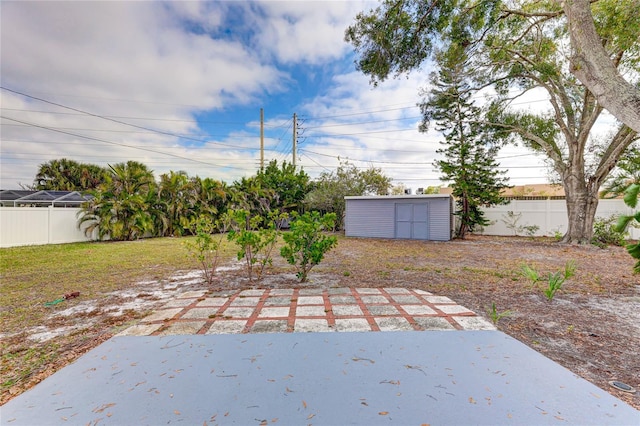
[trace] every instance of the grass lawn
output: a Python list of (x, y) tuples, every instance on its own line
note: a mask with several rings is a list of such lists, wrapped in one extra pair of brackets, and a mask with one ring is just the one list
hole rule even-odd
[(190, 258), (184, 244), (191, 238), (157, 238), (130, 242), (82, 243), (7, 248), (0, 251), (0, 274), (3, 290), (0, 296), (0, 307), (1, 333), (11, 333), (41, 324), (49, 310), (44, 304), (59, 298), (68, 293), (80, 292), (83, 298), (98, 298), (104, 294), (128, 288), (136, 281), (160, 279), (177, 270), (189, 270), (198, 268), (196, 261)]

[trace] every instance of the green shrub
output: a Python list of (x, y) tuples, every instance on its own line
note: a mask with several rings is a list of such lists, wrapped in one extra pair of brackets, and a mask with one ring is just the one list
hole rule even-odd
[(252, 217), (249, 211), (242, 209), (229, 211), (225, 217), (226, 222), (230, 228), (228, 235), (229, 241), (233, 241), (240, 248), (236, 255), (238, 260), (245, 259), (245, 263), (249, 280), (253, 281), (254, 273), (257, 280), (261, 279), (267, 265), (272, 265), (272, 251), (276, 244), (280, 229), (280, 225), (287, 216), (276, 211), (269, 213), (268, 217), (256, 216)]
[(613, 215), (606, 218), (599, 217), (595, 219), (594, 223), (592, 243), (597, 246), (603, 248), (609, 245), (624, 246), (626, 242), (626, 234), (625, 230), (619, 231), (616, 227), (617, 217)]
[(512, 211), (507, 211), (503, 216), (502, 221), (508, 229), (512, 229), (514, 236), (518, 236), (524, 234), (527, 236), (532, 237), (539, 231), (540, 227), (537, 225), (520, 225), (517, 223), (521, 220), (522, 213), (515, 213)]
[(290, 264), (296, 266), (297, 271), (296, 275), (301, 282), (306, 282), (309, 271), (322, 260), (325, 254), (337, 244), (337, 238), (334, 236), (328, 236), (323, 232), (334, 228), (336, 219), (335, 213), (329, 213), (322, 216), (316, 211), (311, 213), (307, 212), (299, 216), (293, 216), (293, 219), (290, 223), (290, 232), (284, 234), (283, 238), (286, 244), (282, 247), (280, 252), (282, 256)]
[(189, 255), (198, 261), (201, 267), (205, 281), (210, 287), (213, 283), (215, 274), (219, 261), (219, 253), (222, 240), (224, 234), (219, 232), (218, 237), (214, 236), (214, 232), (219, 229), (218, 224), (214, 223), (209, 217), (201, 216), (195, 221), (194, 232), (196, 236), (194, 241), (185, 243), (186, 248), (189, 252)]

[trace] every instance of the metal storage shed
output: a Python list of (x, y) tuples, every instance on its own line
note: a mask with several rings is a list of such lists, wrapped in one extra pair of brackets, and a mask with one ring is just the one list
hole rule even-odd
[(345, 220), (345, 235), (355, 237), (410, 239), (442, 241), (447, 241), (451, 239), (452, 231), (452, 199), (450, 195), (436, 194), (428, 195), (378, 196), (345, 196), (346, 207)]

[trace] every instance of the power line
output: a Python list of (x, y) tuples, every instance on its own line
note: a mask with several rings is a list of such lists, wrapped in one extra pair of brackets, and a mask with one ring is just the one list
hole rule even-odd
[(394, 119), (376, 120), (361, 122), (343, 123), (337, 124), (333, 124), (314, 126), (310, 126), (304, 127), (307, 129), (325, 128), (329, 127), (333, 127), (350, 126), (355, 125), (370, 124), (386, 122), (402, 121), (407, 120), (413, 119), (422, 118), (422, 116), (410, 116), (412, 117), (398, 118)]
[[(181, 136), (173, 133), (137, 125), (110, 118), (96, 114), (60, 104), (10, 89), (0, 85), (0, 89), (2, 89), (17, 94), (33, 99), (63, 108), (82, 113), (94, 117), (102, 119), (124, 125), (149, 131), (151, 132), (174, 137), (181, 139), (191, 140), (199, 142), (218, 144), (228, 146), (234, 146), (211, 141), (203, 141), (203, 140), (185, 136)], [(24, 124), (24, 122), (17, 120), (13, 120)], [(245, 147), (237, 146), (238, 148), (245, 149)], [(50, 127), (49, 130), (53, 130)]]
[[(349, 158), (350, 161), (355, 161), (376, 164), (404, 165), (431, 165), (431, 162), (401, 162), (393, 161), (371, 160), (357, 159)], [(548, 167), (546, 166), (541, 166), (528, 165), (524, 166), (498, 166), (495, 168), (502, 169), (514, 169), (535, 168), (540, 169)], [(338, 159), (340, 158), (340, 156), (320, 153), (306, 149), (301, 149), (300, 151), (321, 156)]]
[(187, 157), (185, 157), (175, 154), (168, 153), (152, 149), (135, 146), (106, 140), (87, 136), (50, 128), (43, 126), (14, 119), (2, 116), (0, 118), (6, 119), (12, 121), (18, 122), (42, 129), (60, 133), (95, 141), (102, 142), (107, 144), (125, 147), (165, 155), (211, 166), (220, 167), (226, 167), (224, 166), (210, 163)]
[(334, 118), (340, 118), (350, 116), (370, 114), (374, 113), (394, 111), (408, 109), (419, 108), (419, 106), (414, 104), (413, 106), (394, 108), (374, 110), (363, 110), (363, 112), (359, 112), (343, 114), (331, 116), (326, 116), (314, 117), (310, 118), (306, 116), (304, 116), (305, 119), (314, 120)]
[[(23, 160), (46, 161), (52, 159), (61, 158), (58, 154), (53, 153), (49, 154), (45, 153), (23, 153), (9, 152), (3, 151), (3, 160)], [(151, 161), (155, 163), (160, 163), (175, 164), (175, 160), (161, 160), (154, 158), (144, 157), (128, 156), (125, 158), (132, 160), (144, 160)], [(87, 155), (82, 155), (83, 159), (113, 159), (114, 155), (96, 155), (91, 154)], [(225, 163), (230, 164), (247, 164), (247, 159), (227, 160), (225, 158)]]
[(345, 136), (366, 135), (370, 134), (389, 133), (395, 132), (396, 133), (400, 132), (413, 131), (418, 131), (414, 128), (409, 128), (407, 129), (399, 129), (381, 130), (365, 132), (348, 133), (328, 134), (310, 135), (306, 136), (307, 138), (316, 137), (330, 137)]
[[(24, 144), (67, 145), (72, 145), (84, 147), (85, 146), (103, 146), (103, 143), (88, 143), (80, 142), (58, 141), (44, 141), (21, 139), (4, 139), (3, 137), (2, 142), (12, 142)], [(150, 148), (184, 149), (193, 150), (215, 150), (217, 151), (238, 150), (234, 147), (221, 147), (199, 146), (186, 146), (170, 147), (162, 145), (145, 145), (145, 147)], [(256, 151), (260, 149), (258, 148), (247, 147), (242, 149), (244, 151)], [(277, 153), (274, 148), (265, 148), (265, 151), (270, 151)]]
[[(187, 123), (206, 124), (246, 125), (246, 122), (221, 121), (201, 120), (178, 119), (164, 118), (142, 117), (122, 116), (104, 115), (103, 117), (114, 119), (144, 120), (149, 121), (183, 122)], [(1, 110), (14, 111), (49, 114), (59, 115), (80, 116), (87, 115), (84, 113), (75, 113), (55, 111), (44, 111), (24, 109), (0, 107)], [(285, 123), (276, 125), (276, 124), (265, 124), (265, 127), (275, 128), (279, 128), (287, 124)]]

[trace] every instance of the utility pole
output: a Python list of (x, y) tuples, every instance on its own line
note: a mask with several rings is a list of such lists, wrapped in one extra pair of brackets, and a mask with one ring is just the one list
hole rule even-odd
[(293, 115), (293, 136), (292, 145), (293, 163), (294, 169), (296, 166), (296, 158), (297, 138), (297, 116), (295, 112)]
[(264, 110), (262, 107), (260, 110), (260, 170), (263, 171), (264, 169)]

